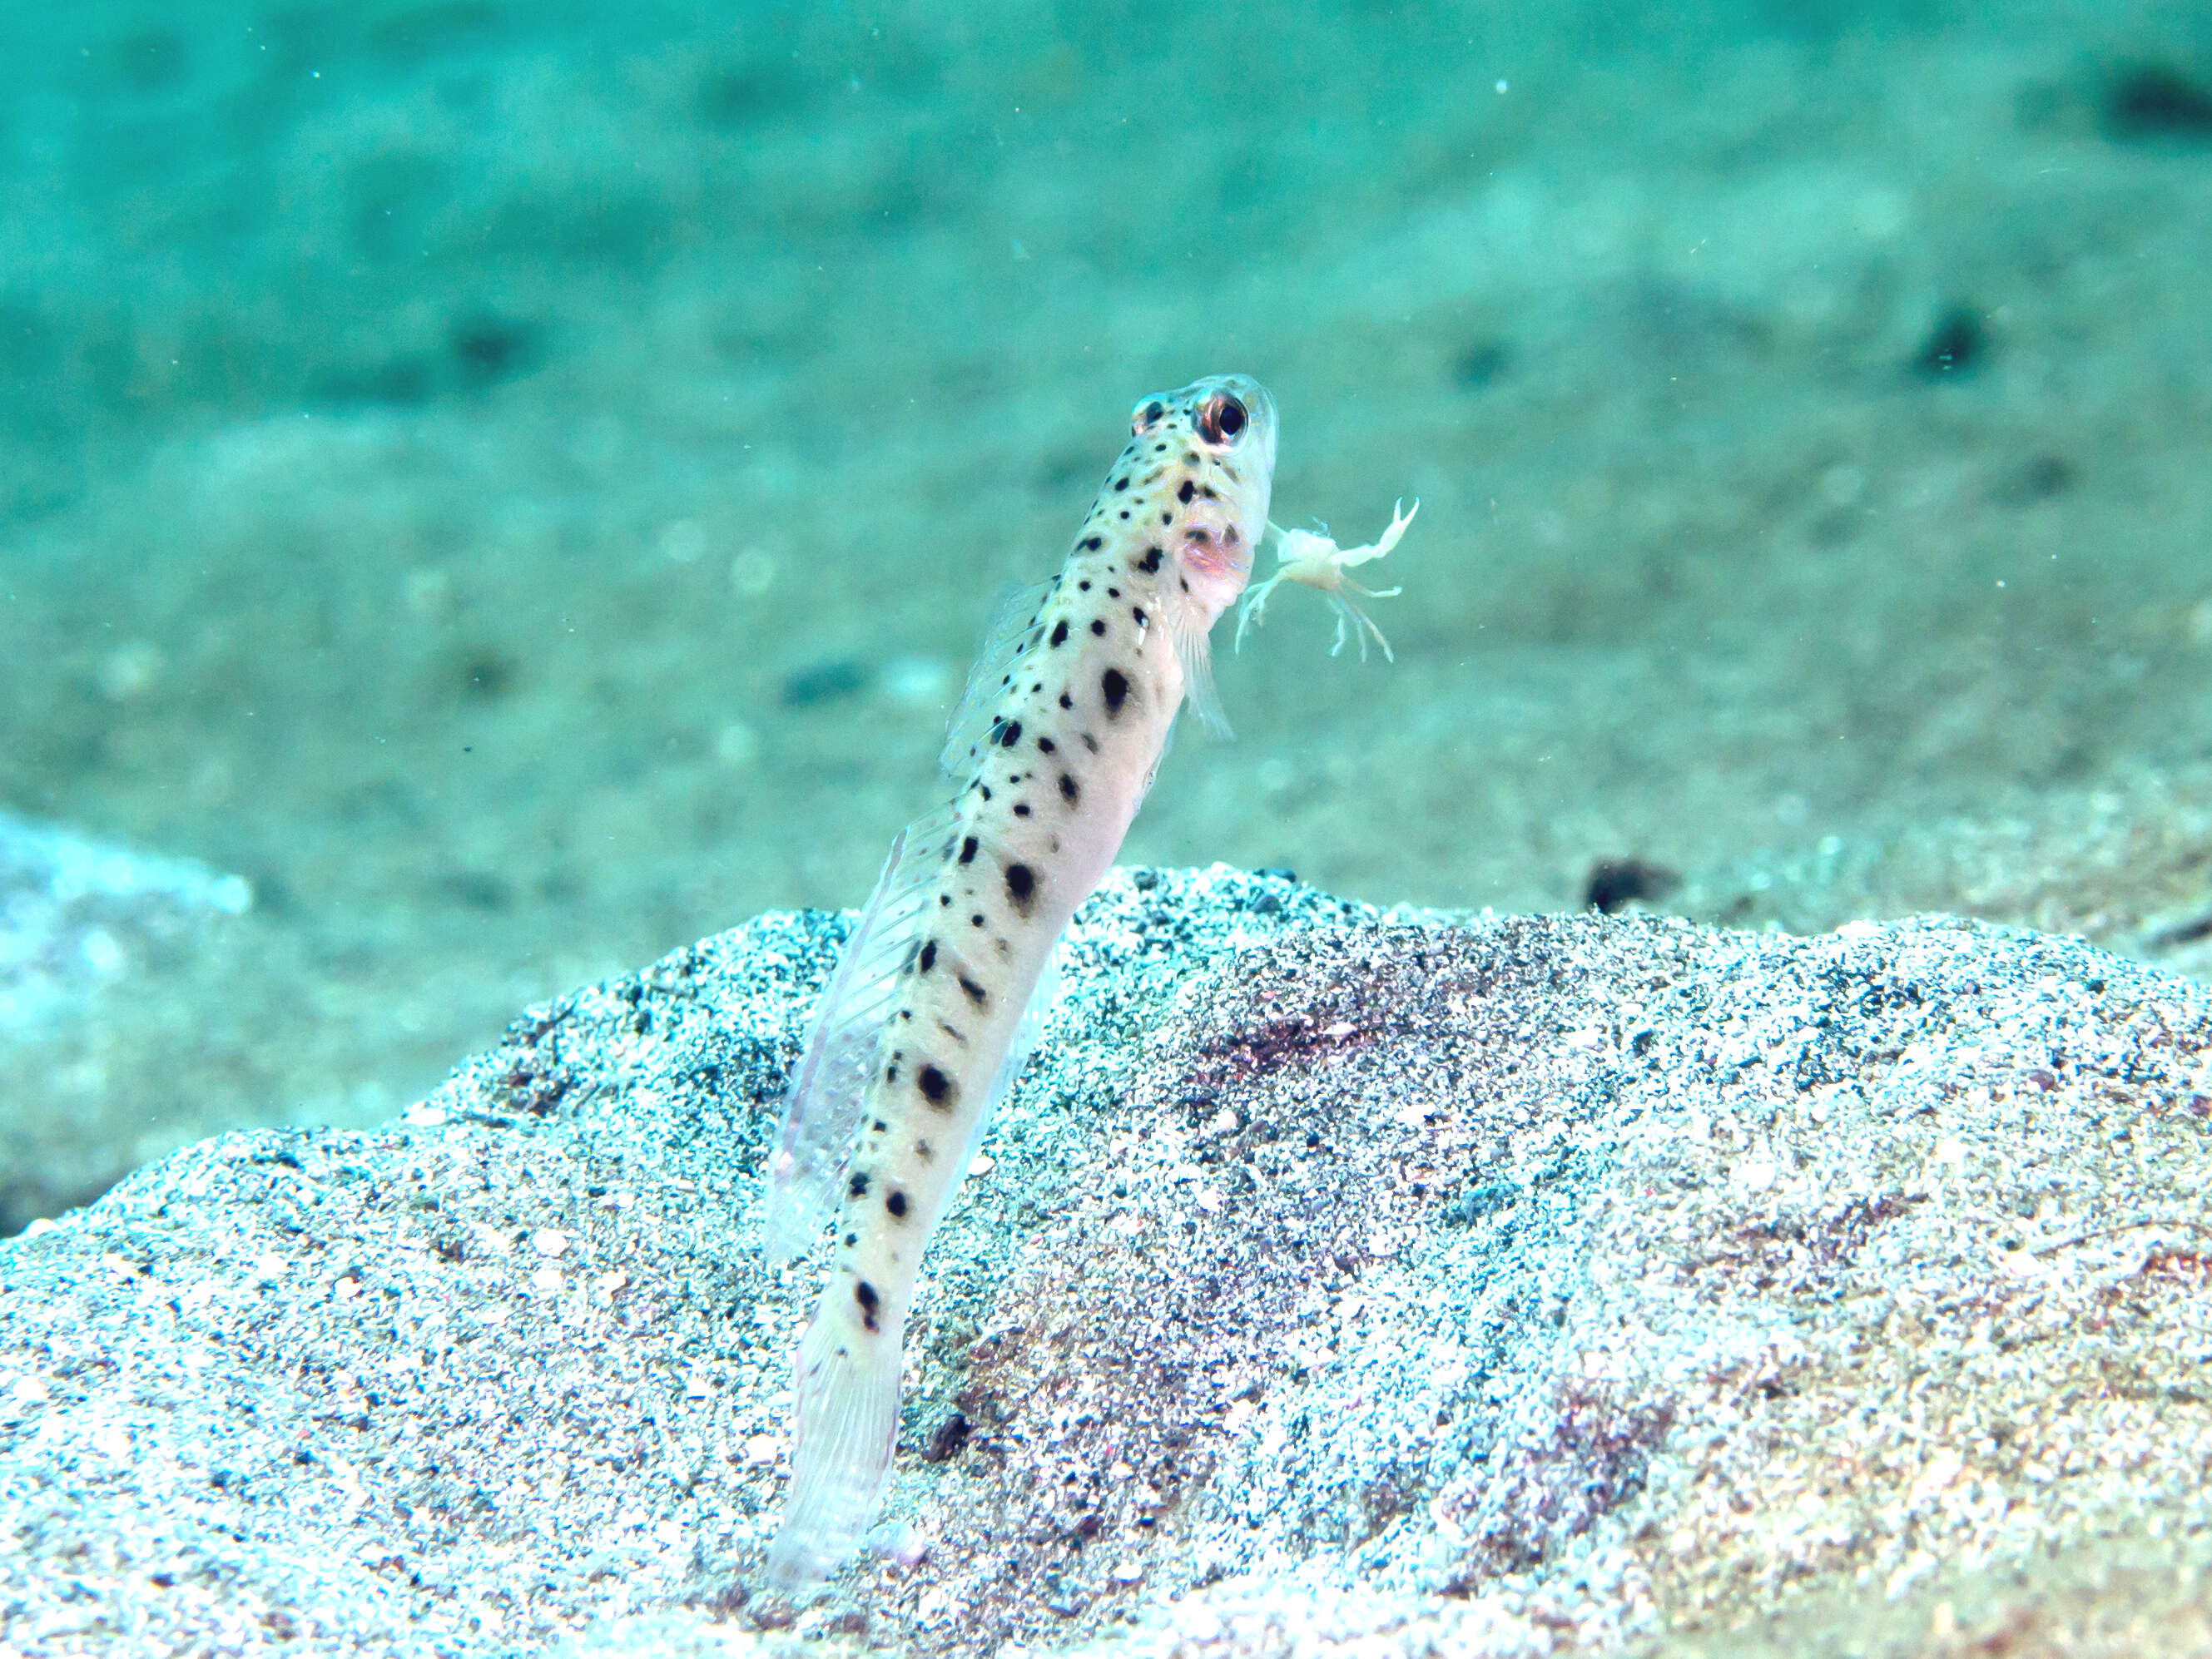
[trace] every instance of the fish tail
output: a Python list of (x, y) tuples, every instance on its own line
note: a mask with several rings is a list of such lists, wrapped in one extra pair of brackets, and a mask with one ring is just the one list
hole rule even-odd
[(902, 1348), (901, 1332), (891, 1328), (864, 1332), (825, 1310), (817, 1313), (800, 1346), (796, 1362), (797, 1412), (793, 1468), (781, 1526), (768, 1554), (768, 1575), (779, 1584), (805, 1585), (826, 1578), (858, 1546), (874, 1520), (890, 1472), (897, 1419)]

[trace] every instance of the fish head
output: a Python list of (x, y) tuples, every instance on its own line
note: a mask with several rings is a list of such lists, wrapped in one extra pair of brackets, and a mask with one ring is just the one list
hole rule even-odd
[(1115, 477), (1145, 478), (1146, 499), (1137, 504), (1148, 535), (1159, 534), (1178, 566), (1185, 591), (1209, 623), (1240, 595), (1250, 575), (1255, 551), (1266, 530), (1276, 453), (1277, 422), (1274, 401), (1265, 387), (1247, 375), (1208, 376), (1182, 388), (1139, 399), (1132, 414), (1132, 439)]

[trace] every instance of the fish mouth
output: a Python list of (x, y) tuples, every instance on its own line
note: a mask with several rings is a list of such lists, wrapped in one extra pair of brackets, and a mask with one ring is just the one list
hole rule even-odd
[(1187, 574), (1193, 578), (1227, 585), (1234, 591), (1241, 589), (1249, 577), (1252, 563), (1249, 545), (1241, 541), (1229, 545), (1210, 537), (1200, 538), (1186, 536), (1178, 549), (1177, 559)]
[(1247, 532), (1244, 504), (1232, 498), (1197, 500), (1186, 511), (1177, 535), (1176, 556), (1187, 576), (1226, 586), (1231, 593), (1241, 590), (1249, 574), (1253, 562), (1253, 537)]

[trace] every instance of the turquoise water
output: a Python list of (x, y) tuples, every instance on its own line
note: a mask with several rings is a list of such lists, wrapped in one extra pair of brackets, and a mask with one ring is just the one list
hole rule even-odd
[(0, 810), (46, 830), (250, 883), (252, 908), (98, 915), (25, 901), (0, 968), (42, 1011), (0, 1033), (0, 1226), (88, 1195), (142, 1158), (232, 1123), (373, 1121), (395, 1110), (526, 1003), (776, 907), (858, 903), (895, 829), (928, 805), (938, 735), (996, 592), (1050, 574), (1142, 393), (1229, 368), (1267, 380), (1283, 411), (1274, 517), (1369, 541), (1401, 495), (1423, 501), (1376, 611), (1397, 660), (1328, 659), (1329, 615), (1294, 589), (1219, 674), (1238, 743), (1184, 733), (1128, 845), (1129, 861), (1281, 867), (1360, 898), (1519, 910), (1581, 906), (1603, 860), (1643, 866), (1650, 903), (1748, 927), (1945, 907), (2075, 932), (2192, 972), (2212, 971), (2212, 563), (2205, 556), (2212, 381), (2212, 21), (2187, 5), (1278, 8), (529, 6), (88, 4), (1, 17)]

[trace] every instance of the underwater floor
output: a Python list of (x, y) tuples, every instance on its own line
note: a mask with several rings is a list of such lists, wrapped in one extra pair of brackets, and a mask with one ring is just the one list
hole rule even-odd
[(97, 1192), (136, 1163), (229, 1125), (385, 1120), (528, 1004), (774, 908), (859, 903), (896, 828), (930, 805), (936, 742), (996, 592), (1052, 572), (1141, 394), (1231, 368), (1267, 381), (1283, 414), (1274, 519), (1370, 540), (1401, 496), (1422, 503), (1374, 610), (1395, 659), (1327, 656), (1332, 619), (1315, 595), (1288, 590), (1218, 675), (1237, 741), (1182, 734), (1123, 854), (1126, 862), (1278, 867), (1363, 900), (1506, 911), (1580, 908), (1606, 860), (1612, 897), (1751, 928), (1948, 908), (2068, 933), (2200, 976), (2212, 975), (2212, 23), (2180, 4), (1437, 8), (896, 8), (507, 7), (441, 3), (77, 6), (63, 20), (0, 17), (9, 80), (0, 185), (0, 811), (252, 884), (250, 908), (88, 894), (1, 839), (0, 1232)]

